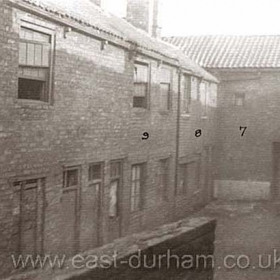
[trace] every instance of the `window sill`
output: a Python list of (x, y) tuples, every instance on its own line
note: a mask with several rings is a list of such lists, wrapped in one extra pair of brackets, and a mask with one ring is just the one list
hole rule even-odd
[(16, 107), (19, 108), (37, 109), (41, 109), (45, 110), (53, 108), (53, 107), (50, 103), (42, 101), (37, 100), (21, 99), (17, 99), (16, 102)]
[(188, 119), (192, 116), (188, 113), (184, 113), (180, 115), (182, 116), (180, 117), (187, 119)]

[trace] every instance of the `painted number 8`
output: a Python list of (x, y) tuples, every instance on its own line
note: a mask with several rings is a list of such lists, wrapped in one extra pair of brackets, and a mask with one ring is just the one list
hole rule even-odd
[(201, 136), (202, 135), (202, 131), (203, 130), (199, 129), (195, 131), (195, 135), (197, 138)]

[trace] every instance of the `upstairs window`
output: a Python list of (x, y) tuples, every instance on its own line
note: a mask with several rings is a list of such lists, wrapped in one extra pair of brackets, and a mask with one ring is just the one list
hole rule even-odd
[(51, 56), (52, 36), (38, 31), (23, 27), (21, 27), (20, 32), (19, 54), (18, 93), (18, 99), (26, 99), (37, 100), (47, 102), (49, 101), (50, 84)]
[(133, 103), (133, 107), (140, 108), (147, 108), (147, 101), (149, 82), (149, 74), (148, 76), (149, 69), (148, 65), (136, 62), (134, 65), (134, 88)]
[(188, 114), (190, 113), (191, 97), (191, 77), (188, 75), (183, 75), (182, 87), (181, 100), (181, 113), (184, 114)]
[(162, 67), (161, 71), (160, 84), (160, 108), (162, 111), (166, 111), (170, 109), (171, 107), (171, 70), (165, 67)]
[(79, 184), (79, 168), (73, 167), (69, 168), (68, 167), (65, 171), (64, 169), (63, 178), (63, 188), (65, 189), (74, 188), (78, 188)]
[(200, 84), (200, 100), (202, 105), (203, 117), (207, 117), (207, 98), (209, 97), (207, 97), (209, 93), (208, 88), (208, 84), (206, 82), (202, 81)]
[(89, 165), (88, 172), (88, 181), (90, 186), (95, 185), (101, 186), (103, 177), (102, 175), (103, 171), (103, 167), (101, 163), (93, 163)]
[(240, 107), (244, 106), (245, 102), (245, 94), (243, 93), (236, 93), (234, 96), (234, 105), (236, 106), (240, 106)]

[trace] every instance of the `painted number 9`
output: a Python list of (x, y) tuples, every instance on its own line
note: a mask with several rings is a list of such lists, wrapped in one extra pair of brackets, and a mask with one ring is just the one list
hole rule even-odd
[(149, 137), (149, 133), (145, 132), (144, 131), (142, 138), (142, 140), (147, 140)]

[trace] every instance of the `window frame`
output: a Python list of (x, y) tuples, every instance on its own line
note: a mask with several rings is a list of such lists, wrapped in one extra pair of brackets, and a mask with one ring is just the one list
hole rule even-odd
[[(135, 60), (133, 64), (133, 71), (134, 71), (135, 70), (135, 66), (138, 65), (145, 66), (147, 70), (147, 80), (148, 81), (144, 82), (135, 81), (135, 77), (134, 72), (133, 73), (133, 94), (132, 107), (135, 108), (148, 110), (150, 106), (149, 102), (150, 90), (151, 76), (150, 78), (151, 72), (151, 66), (149, 62), (139, 60)], [(138, 96), (135, 96), (135, 85), (139, 85), (142, 84), (146, 85), (145, 95), (145, 99), (144, 100), (145, 106), (143, 107), (138, 106), (134, 106), (134, 98)]]
[[(23, 28), (28, 29), (35, 32), (42, 33), (46, 35), (50, 36), (50, 44), (49, 63), (49, 67), (43, 67), (32, 65), (34, 66), (25, 65), (21, 65), (18, 58), (18, 69), (20, 69), (20, 67), (39, 68), (48, 68), (48, 81), (47, 79), (46, 84), (45, 95), (44, 100), (40, 99), (41, 100), (31, 99), (19, 98), (17, 90), (17, 100), (33, 101), (42, 102), (48, 104), (53, 104), (53, 99), (54, 77), (54, 72), (55, 50), (55, 30), (48, 27), (42, 26), (34, 22), (32, 22), (26, 21), (22, 19), (19, 26), (19, 31), (20, 33), (22, 27)], [(39, 43), (43, 45), (45, 43), (32, 40), (23, 39), (19, 37), (19, 39), (18, 43), (23, 42)], [(20, 79), (44, 81), (41, 79), (37, 79), (34, 77), (30, 77), (30, 79), (24, 78), (26, 77), (21, 77), (18, 72), (18, 84)], [(19, 48), (18, 50), (18, 56), (19, 54)]]
[[(142, 163), (133, 164), (131, 167), (131, 179), (130, 198), (130, 212), (137, 212), (143, 210), (144, 204), (144, 191), (146, 180), (145, 181), (146, 171), (146, 162)], [(133, 168), (135, 168), (138, 167), (140, 168), (140, 177), (135, 179), (133, 179)], [(139, 184), (139, 191), (137, 194), (136, 182), (140, 183)], [(132, 195), (133, 193), (133, 189), (134, 191), (134, 195)], [(135, 183), (135, 188), (134, 186)], [(138, 200), (138, 205), (137, 203)], [(133, 204), (132, 202), (133, 200)]]
[[(90, 187), (100, 184), (101, 189), (104, 181), (104, 162), (91, 162), (86, 166), (88, 167), (87, 170), (87, 185)], [(100, 166), (100, 177), (101, 178), (97, 179), (90, 180), (89, 176), (90, 174), (90, 168), (93, 166)]]
[(190, 109), (192, 101), (191, 96), (192, 84), (191, 78), (192, 78), (190, 74), (185, 73), (184, 72), (182, 76), (183, 78), (183, 90), (181, 94), (181, 115), (189, 115), (190, 113)]
[[(80, 188), (81, 184), (81, 166), (65, 166), (63, 169), (63, 179), (62, 188), (63, 192), (71, 191), (72, 190), (78, 190)], [(77, 170), (78, 174), (77, 175), (77, 185), (73, 186), (71, 186), (67, 187), (67, 172), (70, 171), (74, 171), (72, 170)]]
[[(173, 69), (170, 67), (166, 65), (162, 65), (160, 68), (159, 90), (160, 98), (159, 97), (160, 102), (160, 106), (159, 104), (160, 110), (162, 112), (167, 112), (171, 110), (172, 108), (172, 87), (173, 73)], [(167, 100), (167, 108), (162, 106), (163, 102), (162, 90), (161, 85), (168, 85)], [(169, 80), (165, 79), (164, 75), (166, 70), (167, 71), (169, 72)]]

